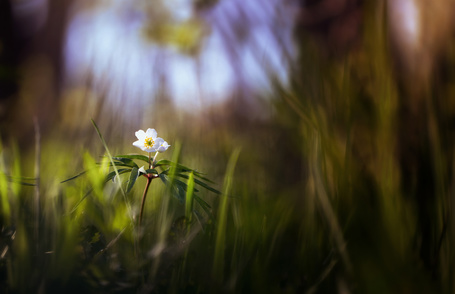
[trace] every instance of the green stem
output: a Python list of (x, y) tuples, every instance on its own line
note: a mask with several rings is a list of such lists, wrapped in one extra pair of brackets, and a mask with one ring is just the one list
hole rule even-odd
[(139, 222), (139, 227), (140, 229), (141, 225), (143, 215), (143, 211), (145, 204), (145, 202), (148, 190), (151, 182), (153, 178), (148, 176), (147, 177), (147, 181), (143, 195), (142, 200), (140, 213)]
[(156, 158), (159, 152), (156, 152), (155, 156), (154, 157), (153, 156), (152, 165), (154, 169), (156, 162)]

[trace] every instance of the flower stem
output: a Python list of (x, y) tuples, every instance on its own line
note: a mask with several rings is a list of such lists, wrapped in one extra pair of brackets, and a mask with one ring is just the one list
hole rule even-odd
[(139, 220), (139, 229), (141, 226), (142, 218), (143, 214), (143, 210), (145, 205), (145, 202), (148, 190), (151, 182), (153, 178), (147, 176), (147, 181), (143, 195), (142, 200), (140, 213)]
[(154, 168), (155, 164), (156, 158), (159, 152), (156, 152), (155, 156), (153, 158), (152, 163), (153, 163), (152, 165)]

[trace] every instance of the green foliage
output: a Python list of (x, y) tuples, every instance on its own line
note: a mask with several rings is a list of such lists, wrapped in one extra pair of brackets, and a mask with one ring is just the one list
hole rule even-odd
[[(151, 158), (141, 155), (136, 154), (111, 156), (106, 143), (96, 123), (92, 119), (92, 122), (104, 146), (108, 156), (109, 163), (105, 160), (98, 164), (99, 168), (95, 168), (95, 162), (86, 154), (86, 170), (61, 182), (64, 183), (79, 178), (87, 173), (93, 184), (92, 188), (89, 191), (81, 200), (82, 202), (92, 191), (97, 195), (102, 195), (103, 185), (111, 180), (118, 179), (119, 186), (123, 194), (127, 194), (131, 192), (140, 175), (147, 177), (150, 181), (154, 178), (158, 178), (166, 185), (173, 196), (181, 203), (185, 203), (186, 200), (190, 201), (191, 210), (197, 215), (200, 222), (203, 220), (199, 210), (193, 209), (193, 197), (208, 217), (212, 216), (209, 204), (196, 194), (199, 190), (194, 187), (195, 183), (209, 191), (218, 194), (222, 193), (208, 184), (214, 183), (202, 175), (202, 173), (178, 163), (163, 159), (157, 162), (152, 162)], [(134, 160), (138, 160), (152, 166), (143, 173), (139, 171), (139, 167)], [(120, 175), (130, 173), (126, 184), (126, 188), (122, 190)], [(107, 165), (113, 168), (102, 180), (99, 172), (106, 169)], [(147, 183), (144, 194), (144, 200), (150, 183)], [(128, 199), (124, 201), (129, 206)], [(178, 159), (178, 151), (175, 156)], [(187, 182), (180, 180), (182, 179), (188, 180)], [(196, 180), (193, 176), (200, 178)], [(76, 205), (81, 205), (79, 201)], [(190, 189), (187, 185), (191, 185)], [(160, 171), (156, 170), (158, 167)]]

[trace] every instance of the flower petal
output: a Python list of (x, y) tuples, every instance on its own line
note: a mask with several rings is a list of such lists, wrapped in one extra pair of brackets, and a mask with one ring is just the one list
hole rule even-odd
[(136, 135), (137, 139), (141, 141), (145, 139), (146, 135), (146, 134), (143, 130), (139, 130), (135, 132), (135, 137)]
[(156, 149), (160, 146), (161, 142), (164, 139), (157, 137), (159, 138), (154, 139), (154, 145), (149, 148), (150, 151), (147, 152), (156, 152)]
[(149, 148), (145, 147), (141, 150), (148, 152), (148, 153), (155, 152), (155, 149), (152, 147)]
[(165, 140), (157, 149), (157, 151), (161, 153), (161, 152), (165, 152), (170, 146)]
[(150, 137), (154, 140), (156, 139), (157, 135), (157, 133), (155, 129), (148, 128), (145, 134), (147, 136), (145, 137)]
[(136, 147), (140, 148), (141, 150), (145, 151), (146, 147), (145, 149), (143, 142), (144, 141), (138, 140), (134, 142), (133, 142), (132, 146), (133, 145)]

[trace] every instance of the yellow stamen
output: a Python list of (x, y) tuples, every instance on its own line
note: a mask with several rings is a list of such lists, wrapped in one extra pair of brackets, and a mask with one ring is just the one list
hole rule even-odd
[(147, 148), (152, 148), (155, 142), (154, 142), (153, 138), (149, 137), (146, 137), (144, 141), (144, 146)]

